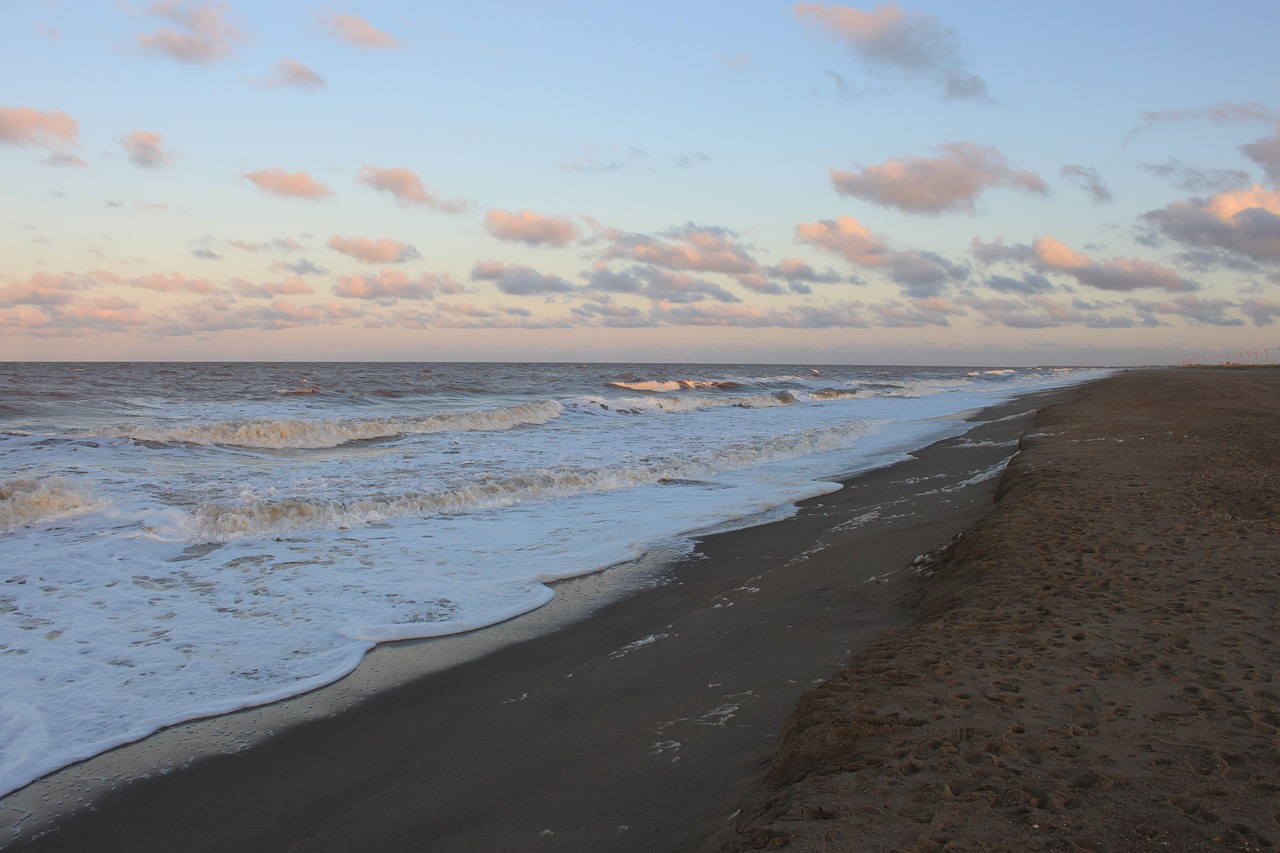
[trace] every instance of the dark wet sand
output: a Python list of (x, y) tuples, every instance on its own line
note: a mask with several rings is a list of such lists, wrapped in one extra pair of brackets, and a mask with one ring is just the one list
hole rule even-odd
[(668, 569), (665, 584), (638, 592), (583, 621), (378, 695), (347, 712), (299, 725), (236, 755), (211, 757), (164, 776), (131, 784), (14, 849), (50, 851), (401, 851), (686, 851), (716, 843), (743, 802), (760, 791), (784, 723), (803, 694), (838, 670), (850, 655), (911, 620), (922, 582), (910, 568), (916, 557), (939, 548), (990, 511), (997, 478), (979, 476), (1006, 461), (1040, 405), (1079, 393), (1071, 390), (1023, 399), (986, 412), (968, 436), (934, 444), (903, 463), (854, 478), (839, 492), (804, 503), (796, 518), (704, 539), (696, 555)]
[(998, 505), (938, 566), (914, 625), (885, 634), (829, 682), (805, 696), (786, 726), (765, 782), (745, 804), (723, 850), (864, 851), (1161, 851), (1274, 850), (1280, 843), (1280, 370), (1174, 370), (1125, 373), (1085, 387), (1077, 401), (1045, 410), (1002, 480)]

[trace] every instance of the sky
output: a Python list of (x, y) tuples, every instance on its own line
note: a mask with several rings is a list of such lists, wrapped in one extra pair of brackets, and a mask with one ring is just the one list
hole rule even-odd
[(451, 360), (780, 362), (1021, 366), (1172, 364), (1245, 352), (1280, 363), (1280, 20), (1272, 0), (831, 4), (714, 0), (622, 3), (568, 0), (474, 0), (466, 3), (119, 0), (3, 0), (0, 20), (0, 360)]

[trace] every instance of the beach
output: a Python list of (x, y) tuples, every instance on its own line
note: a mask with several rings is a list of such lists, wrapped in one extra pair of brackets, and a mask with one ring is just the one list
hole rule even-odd
[(11, 846), (25, 850), (793, 850), (1266, 849), (1277, 842), (1280, 696), (1270, 681), (1280, 662), (1274, 639), (1280, 596), (1280, 474), (1274, 442), (1280, 371), (1165, 370), (1127, 372), (1081, 386), (1028, 395), (977, 414), (968, 433), (922, 448), (905, 461), (850, 478), (842, 490), (804, 502), (793, 518), (703, 538), (694, 553), (574, 622), (376, 694), (339, 712), (290, 726), (247, 748), (127, 784)]
[(1078, 401), (1044, 410), (1004, 477), (994, 511), (936, 564), (913, 625), (887, 633), (823, 686), (807, 694), (787, 723), (764, 785), (744, 808), (722, 850), (1266, 850), (1280, 843), (1280, 699), (1277, 618), (1280, 612), (1280, 459), (1275, 439), (1280, 413), (1280, 371), (1202, 369), (1125, 373), (1085, 387)]
[[(729, 825), (739, 802), (758, 789), (783, 724), (801, 695), (831, 675), (856, 650), (911, 619), (913, 609), (898, 602), (919, 588), (911, 564), (987, 514), (999, 473), (1043, 401), (1077, 393), (1069, 388), (1022, 397), (975, 415), (969, 432), (919, 450), (904, 462), (859, 474), (845, 488), (803, 503), (793, 518), (706, 537), (693, 554), (643, 581), (640, 589), (566, 626), (375, 695), (332, 715), (277, 728), (277, 734), (233, 753), (191, 761), (118, 787), (59, 820), (39, 826), (40, 837), (15, 849), (357, 850), (362, 849), (498, 850), (696, 850)], [(557, 599), (572, 598), (583, 580), (557, 585)], [(420, 643), (418, 649), (446, 647), (469, 636)], [(519, 618), (488, 631), (519, 631)], [(186, 726), (160, 734), (178, 737)]]

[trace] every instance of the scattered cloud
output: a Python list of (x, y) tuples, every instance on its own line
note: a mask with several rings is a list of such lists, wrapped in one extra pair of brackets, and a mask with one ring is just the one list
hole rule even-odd
[(1206, 199), (1196, 198), (1174, 202), (1160, 209), (1148, 212), (1142, 216), (1160, 234), (1188, 248), (1225, 253), (1222, 260), (1245, 259), (1264, 264), (1280, 264), (1280, 191), (1270, 190), (1256, 184), (1250, 188), (1217, 194)]
[(1051, 292), (1057, 289), (1048, 279), (1041, 275), (1033, 273), (1024, 273), (1021, 278), (1013, 278), (1008, 276), (994, 275), (987, 278), (984, 283), (990, 288), (999, 292), (1032, 295)]
[(1275, 120), (1275, 114), (1264, 105), (1258, 102), (1224, 102), (1205, 108), (1177, 109), (1142, 112), (1142, 122), (1124, 137), (1123, 144), (1127, 145), (1139, 134), (1157, 125), (1195, 121), (1207, 121), (1218, 124)]
[(79, 130), (78, 121), (66, 113), (58, 110), (41, 111), (28, 107), (0, 107), (0, 143), (13, 147), (36, 147), (56, 151), (79, 146)]
[(262, 84), (269, 87), (290, 87), (308, 91), (315, 91), (326, 88), (327, 84), (324, 78), (311, 68), (300, 61), (288, 58), (284, 58), (278, 62), (271, 76), (264, 80)]
[(1243, 145), (1242, 150), (1249, 158), (1262, 167), (1268, 179), (1272, 184), (1280, 185), (1280, 123), (1276, 124), (1275, 133), (1271, 136)]
[(1153, 319), (1159, 316), (1174, 316), (1198, 325), (1229, 326), (1244, 326), (1244, 320), (1227, 314), (1228, 310), (1236, 307), (1234, 303), (1223, 299), (1206, 299), (1193, 295), (1183, 295), (1168, 301), (1156, 302), (1132, 300), (1130, 304), (1142, 315), (1146, 315)]
[(241, 250), (251, 252), (259, 252), (268, 250), (299, 251), (303, 249), (302, 244), (291, 238), (275, 238), (266, 242), (256, 243), (240, 240), (229, 241), (229, 245)]
[(831, 170), (830, 177), (838, 194), (860, 198), (877, 204), (914, 213), (935, 214), (957, 210), (973, 212), (978, 195), (987, 189), (1005, 187), (1043, 195), (1048, 192), (1042, 180), (1032, 172), (1012, 168), (997, 149), (968, 142), (939, 145), (939, 157), (909, 157), (901, 160), (891, 159), (880, 165), (869, 166), (855, 171)]
[(242, 176), (264, 191), (277, 196), (318, 200), (334, 194), (330, 188), (314, 179), (304, 171), (289, 173), (277, 166), (248, 173)]
[(64, 152), (54, 152), (41, 159), (42, 164), (57, 167), (64, 167), (87, 168), (88, 164), (85, 160), (75, 155)]
[(1034, 250), (1027, 244), (1017, 244), (1006, 246), (1002, 237), (998, 237), (990, 243), (985, 243), (978, 237), (973, 237), (970, 246), (971, 253), (981, 264), (986, 265), (999, 262), (1032, 262), (1035, 258)]
[(582, 173), (606, 172), (621, 170), (637, 161), (648, 157), (648, 153), (635, 147), (623, 148), (614, 145), (607, 153), (602, 153), (591, 147), (583, 145), (580, 154), (577, 158), (559, 161), (557, 165), (561, 170)]
[(225, 19), (225, 3), (197, 4), (180, 0), (162, 0), (151, 4), (142, 11), (145, 16), (166, 19), (177, 27), (161, 25), (153, 32), (135, 35), (135, 43), (145, 52), (167, 57), (184, 63), (204, 65), (233, 56), (236, 45), (246, 40), (245, 34)]
[(375, 27), (366, 20), (354, 15), (339, 14), (326, 18), (321, 18), (321, 23), (342, 42), (354, 46), (369, 49), (388, 49), (401, 47), (400, 41), (390, 34)]
[(565, 247), (579, 237), (579, 230), (569, 219), (542, 215), (529, 210), (522, 210), (516, 213), (495, 209), (486, 214), (484, 223), (487, 231), (495, 238), (510, 242), (518, 242), (533, 246), (544, 246)]
[(820, 273), (805, 261), (795, 258), (784, 258), (780, 263), (765, 270), (769, 275), (787, 280), (791, 282), (801, 282), (825, 284), (835, 284), (847, 281), (846, 277), (830, 268)]
[(274, 270), (289, 272), (296, 276), (311, 275), (327, 275), (329, 270), (305, 258), (293, 262), (276, 261), (270, 266)]
[(1073, 277), (1081, 284), (1105, 290), (1130, 291), (1146, 288), (1162, 289), (1171, 292), (1195, 291), (1199, 286), (1194, 282), (1179, 275), (1173, 270), (1162, 265), (1137, 259), (1116, 259), (1098, 262), (1079, 252), (1071, 249), (1051, 236), (1045, 236), (1035, 240), (1032, 245), (1037, 262), (1042, 269), (1065, 273)]
[(893, 250), (880, 238), (875, 236), (853, 217), (844, 216), (837, 220), (824, 220), (814, 223), (801, 223), (795, 230), (796, 239), (845, 258), (850, 263), (860, 267), (882, 271), (901, 287), (906, 295), (917, 298), (936, 297), (951, 284), (968, 278), (968, 269), (931, 252), (915, 250)]
[(328, 242), (329, 247), (363, 262), (373, 264), (402, 263), (422, 257), (417, 249), (409, 244), (386, 238), (375, 240), (364, 238), (347, 238), (335, 234)]
[(684, 273), (648, 266), (634, 266), (625, 271), (615, 271), (602, 266), (590, 272), (588, 279), (588, 289), (601, 292), (638, 295), (652, 300), (682, 303), (697, 302), (709, 299), (726, 303), (742, 302), (739, 298), (719, 284)]
[(202, 278), (191, 278), (181, 273), (174, 272), (166, 275), (159, 273), (128, 278), (124, 281), (130, 286), (159, 292), (172, 293), (185, 293), (211, 294), (218, 290), (217, 286), (210, 280)]
[(467, 203), (462, 200), (440, 200), (431, 194), (414, 171), (406, 167), (381, 168), (365, 165), (360, 168), (357, 178), (360, 182), (376, 190), (388, 193), (403, 205), (420, 205), (447, 213), (458, 213), (467, 209)]
[(192, 255), (203, 259), (212, 260), (221, 260), (222, 256), (213, 250), (205, 246), (202, 246), (192, 249)]
[(231, 281), (231, 288), (239, 295), (251, 298), (275, 298), (281, 296), (293, 296), (310, 295), (314, 293), (313, 289), (303, 280), (297, 277), (291, 277), (279, 282), (254, 283), (241, 279)]
[(1083, 189), (1092, 201), (1099, 204), (1108, 203), (1114, 200), (1113, 194), (1095, 169), (1079, 165), (1064, 165), (1061, 170), (1061, 175)]
[(434, 299), (437, 294), (457, 295), (466, 291), (449, 276), (433, 273), (427, 273), (413, 279), (399, 270), (385, 268), (376, 275), (356, 275), (339, 278), (333, 289), (334, 294), (342, 298), (385, 301), (406, 300), (417, 301)]
[(758, 273), (759, 266), (737, 239), (736, 232), (716, 226), (701, 226), (690, 223), (669, 231), (662, 235), (663, 239), (644, 234), (616, 232), (612, 234), (613, 242), (602, 254), (603, 259), (623, 258), (668, 269), (723, 273), (734, 275)]
[(797, 18), (825, 29), (842, 40), (857, 54), (872, 73), (898, 76), (909, 81), (921, 81), (940, 88), (946, 99), (990, 100), (985, 81), (967, 70), (961, 43), (955, 31), (942, 25), (936, 17), (922, 12), (906, 12), (894, 3), (882, 4), (869, 11), (843, 6), (826, 6), (816, 3), (798, 3), (792, 8)]
[(1280, 317), (1280, 303), (1256, 297), (1243, 300), (1240, 306), (1242, 310), (1256, 326), (1268, 326), (1274, 324)]
[(558, 276), (542, 274), (530, 267), (516, 264), (506, 264), (499, 261), (477, 262), (470, 274), (471, 280), (494, 282), (503, 294), (519, 296), (542, 295), (573, 292), (578, 289), (566, 280)]
[(141, 168), (158, 169), (174, 164), (173, 157), (166, 151), (163, 137), (160, 133), (138, 130), (128, 134), (119, 141), (131, 163)]
[(1168, 181), (1174, 186), (1189, 192), (1221, 192), (1250, 184), (1249, 173), (1242, 170), (1228, 169), (1202, 169), (1186, 166), (1174, 157), (1162, 164), (1150, 163), (1138, 163), (1139, 168)]

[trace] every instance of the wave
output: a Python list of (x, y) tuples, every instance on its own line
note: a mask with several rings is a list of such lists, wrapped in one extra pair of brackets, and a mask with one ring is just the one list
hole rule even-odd
[(610, 386), (635, 391), (653, 392), (657, 393), (684, 390), (692, 390), (706, 388), (739, 388), (743, 383), (736, 380), (702, 380), (678, 379), (671, 380), (610, 381), (606, 384)]
[(637, 464), (622, 464), (591, 467), (562, 465), (499, 476), (489, 476), (438, 491), (369, 495), (347, 500), (307, 497), (267, 498), (245, 493), (237, 503), (207, 503), (194, 508), (185, 521), (187, 535), (195, 542), (218, 542), (307, 530), (338, 529), (401, 518), (431, 517), (547, 501), (584, 494), (685, 481), (705, 481), (720, 475), (786, 459), (793, 459), (849, 447), (868, 431), (868, 424), (847, 424), (766, 437), (730, 445), (709, 453)]
[(205, 445), (225, 445), (254, 448), (299, 449), (317, 449), (333, 447), (355, 441), (389, 438), (402, 435), (476, 431), (502, 431), (522, 426), (545, 424), (558, 417), (564, 409), (558, 401), (545, 401), (490, 409), (439, 413), (418, 417), (308, 420), (292, 419), (281, 420), (269, 419), (232, 420), (200, 424), (133, 426), (93, 432), (94, 435), (118, 436), (136, 440), (168, 443), (177, 442)]
[(88, 487), (58, 475), (37, 480), (19, 479), (0, 482), (0, 533), (7, 534), (22, 528), (44, 523), (59, 518), (100, 509), (105, 503), (95, 496)]

